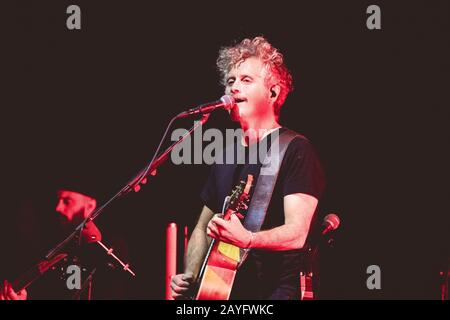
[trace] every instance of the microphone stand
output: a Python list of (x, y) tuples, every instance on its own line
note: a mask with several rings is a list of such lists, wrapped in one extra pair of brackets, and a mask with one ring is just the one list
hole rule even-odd
[(335, 229), (328, 229), (322, 230), (315, 236), (311, 242), (306, 245), (303, 255), (303, 270), (300, 272), (301, 286), (303, 286), (301, 297), (302, 300), (320, 299), (320, 272), (319, 263), (321, 248), (328, 247), (332, 248), (334, 245), (334, 238), (333, 233), (337, 228)]
[[(170, 146), (158, 156), (159, 151), (172, 124), (175, 120), (182, 117), (183, 113), (180, 113), (171, 119), (156, 151), (150, 163), (143, 169), (118, 192), (111, 198), (102, 205), (90, 213), (75, 229), (70, 235), (49, 251), (45, 257), (45, 259), (49, 260), (56, 256), (76, 235), (81, 233), (86, 224), (96, 218), (114, 201), (124, 196), (133, 190), (133, 191), (138, 192), (141, 187), (140, 185), (146, 183), (149, 175), (154, 175), (155, 170), (167, 160), (170, 153), (176, 145), (180, 144), (183, 141), (202, 125), (204, 125), (209, 118), (210, 114), (202, 114), (201, 120), (195, 122), (194, 126), (192, 126), (188, 132)], [(121, 264), (126, 267), (122, 269), (135, 276), (134, 272), (130, 269), (128, 264)], [(108, 254), (110, 249), (102, 246)]]
[(87, 289), (87, 300), (92, 300), (92, 289), (93, 275), (95, 274), (96, 270), (96, 268), (94, 268), (89, 274), (85, 281), (83, 283), (81, 287), (75, 294), (72, 298), (72, 300), (81, 300), (81, 298), (83, 291)]

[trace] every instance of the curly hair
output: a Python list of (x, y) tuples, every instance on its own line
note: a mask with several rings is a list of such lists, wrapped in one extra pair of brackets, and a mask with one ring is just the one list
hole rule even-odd
[(284, 62), (283, 55), (275, 48), (262, 36), (258, 36), (251, 39), (246, 38), (239, 43), (233, 46), (220, 48), (219, 55), (217, 62), (217, 68), (221, 75), (221, 81), (222, 85), (226, 86), (226, 78), (228, 73), (241, 62), (250, 57), (257, 57), (262, 61), (266, 69), (269, 71), (266, 80), (266, 85), (278, 84), (281, 88), (279, 96), (274, 105), (274, 111), (276, 116), (278, 117), (282, 106), (288, 94), (293, 90), (292, 77), (290, 72)]

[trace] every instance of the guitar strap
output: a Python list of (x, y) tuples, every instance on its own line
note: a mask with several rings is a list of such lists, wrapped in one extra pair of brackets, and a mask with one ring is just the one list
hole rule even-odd
[[(278, 176), (281, 165), (286, 151), (289, 145), (294, 138), (300, 135), (290, 130), (286, 130), (280, 134), (276, 130), (272, 136), (272, 142), (270, 148), (262, 162), (262, 166), (252, 197), (243, 225), (247, 229), (252, 232), (258, 232), (263, 224), (272, 195)], [(241, 249), (241, 263), (244, 261), (250, 249)]]

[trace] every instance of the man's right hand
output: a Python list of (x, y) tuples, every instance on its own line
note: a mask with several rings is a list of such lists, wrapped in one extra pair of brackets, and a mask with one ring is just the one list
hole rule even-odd
[(27, 291), (24, 289), (16, 293), (13, 289), (11, 284), (7, 281), (5, 280), (2, 288), (0, 285), (0, 300), (26, 300), (27, 298)]
[(194, 282), (194, 277), (192, 273), (188, 272), (183, 274), (178, 274), (172, 277), (171, 281), (172, 297), (177, 300), (178, 299), (186, 299), (190, 298), (191, 291), (193, 282)]

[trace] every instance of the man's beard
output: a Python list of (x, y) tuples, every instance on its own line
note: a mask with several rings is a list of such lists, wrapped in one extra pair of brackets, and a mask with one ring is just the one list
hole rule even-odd
[(59, 217), (60, 225), (63, 230), (67, 230), (72, 229), (80, 224), (84, 219), (84, 213), (85, 209), (83, 208), (78, 211), (72, 216), (72, 220), (68, 220), (66, 216), (62, 216), (62, 215)]

